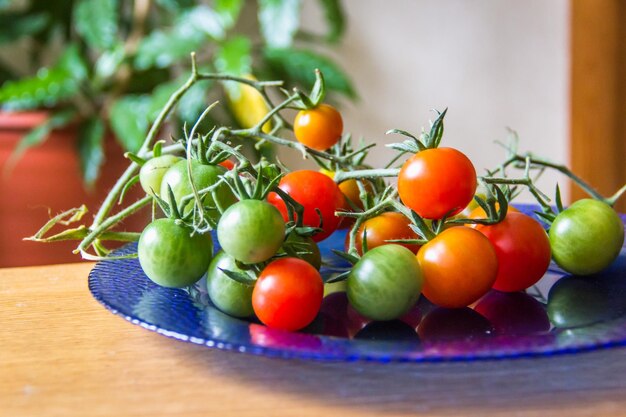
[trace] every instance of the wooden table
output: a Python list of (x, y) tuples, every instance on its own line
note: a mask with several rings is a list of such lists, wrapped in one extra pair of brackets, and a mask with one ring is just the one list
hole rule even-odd
[(609, 416), (626, 415), (626, 349), (619, 348), (584, 354), (546, 358), (466, 363), (410, 364), (339, 363), (273, 359), (210, 349), (169, 339), (131, 324), (107, 311), (92, 298), (86, 286), (90, 263), (0, 270), (0, 417), (35, 416), (221, 416), (432, 415), (466, 415)]

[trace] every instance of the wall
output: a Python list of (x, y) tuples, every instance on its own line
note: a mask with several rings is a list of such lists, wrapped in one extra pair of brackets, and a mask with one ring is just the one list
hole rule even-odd
[[(357, 103), (343, 103), (346, 129), (370, 142), (387, 143), (400, 139), (384, 135), (389, 128), (399, 128), (416, 132), (434, 115), (429, 109), (449, 107), (444, 143), (459, 148), (467, 153), (480, 171), (497, 165), (504, 158), (504, 151), (493, 142), (506, 139), (508, 126), (517, 130), (521, 138), (520, 150), (530, 150), (559, 162), (568, 161), (568, 23), (569, 3), (565, 0), (542, 1), (488, 0), (467, 1), (463, 0), (420, 1), (412, 0), (343, 0), (349, 26), (344, 40), (335, 55), (344, 69), (351, 75), (361, 98)], [(305, 27), (318, 31), (324, 20), (315, 2), (306, 0), (303, 12)], [(557, 176), (546, 174), (540, 183), (550, 194)], [(383, 164), (392, 153), (380, 150), (370, 160), (377, 165)]]

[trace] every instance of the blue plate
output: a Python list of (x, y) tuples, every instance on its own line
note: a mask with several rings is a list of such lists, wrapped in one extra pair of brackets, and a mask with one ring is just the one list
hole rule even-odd
[[(615, 264), (597, 276), (584, 278), (569, 276), (553, 265), (541, 281), (526, 293), (507, 294), (491, 291), (473, 307), (453, 310), (437, 308), (422, 298), (409, 313), (400, 319), (388, 322), (371, 322), (350, 307), (344, 293), (336, 293), (326, 297), (319, 315), (313, 323), (301, 332), (288, 332), (268, 328), (254, 320), (241, 320), (224, 314), (212, 305), (206, 294), (203, 280), (191, 289), (170, 289), (158, 286), (146, 277), (136, 259), (108, 261), (97, 263), (89, 275), (89, 287), (94, 297), (108, 309), (133, 323), (172, 338), (208, 347), (276, 357), (327, 360), (367, 360), (381, 362), (399, 361), (418, 362), (511, 358), (581, 352), (601, 348), (626, 344), (626, 249), (623, 248)], [(346, 265), (331, 252), (331, 248), (342, 248), (346, 232), (337, 232), (319, 245), (326, 263), (321, 272), (328, 277)], [(136, 252), (136, 244), (119, 249), (118, 255)], [(530, 214), (536, 206), (521, 206), (522, 211)]]

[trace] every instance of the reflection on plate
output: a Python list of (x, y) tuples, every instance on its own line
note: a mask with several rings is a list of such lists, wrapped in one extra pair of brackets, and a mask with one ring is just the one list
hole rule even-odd
[[(412, 362), (508, 358), (580, 352), (610, 346), (626, 345), (626, 251), (623, 247), (617, 261), (603, 273), (590, 277), (565, 276), (564, 272), (553, 266), (539, 283), (526, 293), (506, 294), (492, 291), (470, 308), (452, 310), (435, 307), (422, 297), (413, 309), (400, 319), (388, 322), (372, 322), (350, 307), (344, 293), (333, 293), (325, 298), (320, 313), (313, 323), (301, 332), (293, 333), (268, 328), (256, 321), (248, 321), (230, 317), (212, 306), (200, 281), (191, 291), (158, 287), (144, 275), (136, 259), (99, 262), (89, 275), (89, 288), (96, 299), (114, 313), (122, 316), (133, 323), (170, 337), (215, 348), (287, 358), (309, 358), (325, 360), (340, 360), (407, 361)], [(326, 263), (322, 274), (331, 274), (343, 265), (330, 249), (343, 245), (344, 234), (337, 233), (322, 243), (321, 247)], [(120, 250), (126, 253), (135, 252), (136, 246), (130, 245)], [(521, 206), (522, 212), (531, 213), (534, 206)]]

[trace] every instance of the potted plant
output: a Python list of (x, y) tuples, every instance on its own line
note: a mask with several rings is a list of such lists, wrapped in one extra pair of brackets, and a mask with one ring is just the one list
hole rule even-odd
[[(202, 70), (269, 79), (284, 79), (288, 85), (309, 88), (314, 82), (314, 67), (323, 69), (329, 92), (353, 98), (355, 94), (348, 78), (330, 59), (309, 48), (313, 44), (331, 45), (342, 37), (344, 20), (338, 0), (319, 1), (328, 22), (326, 33), (303, 33), (300, 29), (300, 0), (260, 0), (253, 2), (238, 0), (216, 0), (212, 2), (160, 0), (137, 0), (130, 2), (115, 0), (49, 0), (45, 2), (33, 0), (28, 2), (0, 2), (0, 21), (3, 25), (2, 48), (27, 58), (25, 64), (16, 66), (10, 55), (0, 56), (0, 162), (2, 166), (0, 217), (0, 266), (53, 263), (70, 260), (67, 246), (42, 247), (20, 240), (35, 231), (50, 214), (83, 201), (96, 202), (127, 163), (120, 155), (138, 150), (150, 125), (171, 94), (180, 84), (190, 65), (189, 54), (195, 50)], [(212, 114), (220, 124), (246, 127), (260, 119), (266, 110), (255, 92), (232, 84), (197, 83), (178, 107), (175, 116), (168, 121), (175, 133), (183, 123), (196, 119), (207, 103), (216, 100), (229, 104)]]

